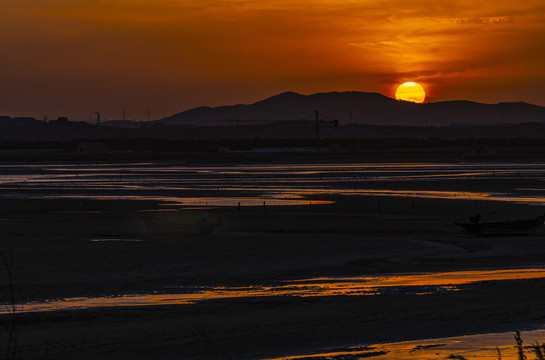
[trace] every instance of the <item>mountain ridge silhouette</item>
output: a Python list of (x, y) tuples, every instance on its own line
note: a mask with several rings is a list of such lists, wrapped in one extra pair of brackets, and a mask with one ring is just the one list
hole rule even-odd
[(488, 104), (465, 100), (453, 100), (420, 104), (396, 100), (375, 92), (348, 91), (344, 92), (326, 92), (304, 95), (289, 90), (250, 104), (239, 104), (213, 107), (203, 106), (187, 110), (159, 120), (162, 124), (183, 125), (214, 126), (232, 123), (246, 123), (250, 122), (261, 123), (281, 121), (308, 120), (315, 120), (314, 111), (318, 111), (321, 120), (337, 120), (343, 125), (350, 123), (377, 125), (442, 126), (457, 124), (490, 124), (536, 122), (545, 121), (545, 107), (522, 102), (505, 102), (494, 104)]

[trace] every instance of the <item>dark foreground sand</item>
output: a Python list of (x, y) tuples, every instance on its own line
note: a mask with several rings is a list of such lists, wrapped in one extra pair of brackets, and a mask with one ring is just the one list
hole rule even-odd
[[(206, 210), (210, 222), (222, 223), (212, 235), (197, 235), (189, 225), (199, 219), (203, 209), (172, 210), (150, 202), (81, 200), (1, 200), (0, 221), (2, 225), (1, 251), (13, 258), (14, 284), (19, 300), (30, 300), (173, 290), (174, 286), (243, 285), (275, 283), (282, 280), (324, 276), (351, 276), (369, 274), (531, 266), (545, 264), (545, 241), (543, 233), (528, 236), (474, 237), (463, 233), (453, 222), (478, 212), (484, 216), (500, 218), (532, 217), (541, 214), (542, 208), (484, 201), (416, 199), (414, 205), (412, 198), (329, 197), (335, 204), (292, 207), (215, 208)], [(291, 298), (285, 297), (219, 300), (191, 305), (101, 309), (61, 312), (17, 314), (18, 344), (24, 359), (253, 359), (309, 352), (327, 347), (520, 329), (545, 322), (545, 279), (480, 283), (466, 286), (463, 291), (425, 295), (383, 295), (360, 297)], [(115, 238), (144, 240), (139, 242), (90, 241)], [(7, 344), (6, 333), (1, 333), (0, 346)], [(10, 316), (2, 316), (2, 324), (10, 324)], [(3, 300), (9, 301), (4, 287)], [(7, 283), (4, 271), (2, 282)]]

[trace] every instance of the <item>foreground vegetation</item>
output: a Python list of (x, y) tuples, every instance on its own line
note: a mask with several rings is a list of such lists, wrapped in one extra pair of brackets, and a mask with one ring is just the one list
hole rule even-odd
[[(519, 331), (516, 331), (514, 337), (516, 342), (517, 354), (517, 360), (529, 360), (524, 352), (523, 340)], [(531, 345), (531, 347), (535, 355), (535, 360), (545, 360), (545, 343), (543, 344), (535, 343), (537, 344)], [(448, 359), (463, 360), (469, 360), (463, 356), (453, 354), (448, 357)], [(502, 360), (501, 350), (497, 347), (498, 356), (497, 359)]]

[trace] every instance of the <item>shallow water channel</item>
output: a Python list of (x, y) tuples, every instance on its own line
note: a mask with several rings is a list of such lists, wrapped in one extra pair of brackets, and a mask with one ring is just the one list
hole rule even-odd
[[(382, 294), (403, 294), (426, 295), (439, 292), (460, 291), (460, 285), (469, 284), (474, 282), (545, 278), (545, 268), (530, 268), (528, 269), (504, 269), (427, 273), (397, 274), (377, 276), (345, 277), (329, 277), (284, 281), (274, 285), (250, 286), (237, 287), (233, 286), (203, 287), (192, 287), (174, 286), (168, 289), (145, 294), (130, 294), (101, 297), (87, 297), (56, 299), (23, 303), (16, 305), (16, 312), (36, 312), (78, 310), (96, 308), (139, 306), (190, 305), (198, 302), (224, 299), (270, 297), (300, 297), (355, 296), (370, 296)], [(7, 313), (11, 310), (9, 306), (5, 306), (0, 313)]]
[[(152, 200), (181, 207), (210, 206), (218, 207), (225, 206), (308, 205), (312, 196), (312, 204), (325, 204), (330, 202), (318, 198), (323, 195), (394, 196), (422, 198), (464, 199), (513, 202), (536, 205), (545, 205), (545, 189), (543, 182), (545, 171), (544, 163), (389, 163), (355, 163), (251, 164), (205, 165), (199, 166), (182, 162), (163, 162), (135, 163), (72, 164), (58, 163), (33, 165), (25, 164), (0, 164), (0, 197), (21, 198), (62, 198)], [(490, 181), (502, 183), (500, 187), (490, 188)]]

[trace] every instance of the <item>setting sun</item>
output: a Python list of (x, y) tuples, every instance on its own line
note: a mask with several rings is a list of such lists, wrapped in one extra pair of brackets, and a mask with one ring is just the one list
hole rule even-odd
[(425, 92), (423, 88), (420, 84), (413, 82), (407, 82), (398, 86), (395, 95), (396, 100), (401, 100), (408, 101), (418, 103), (423, 103), (425, 99)]

